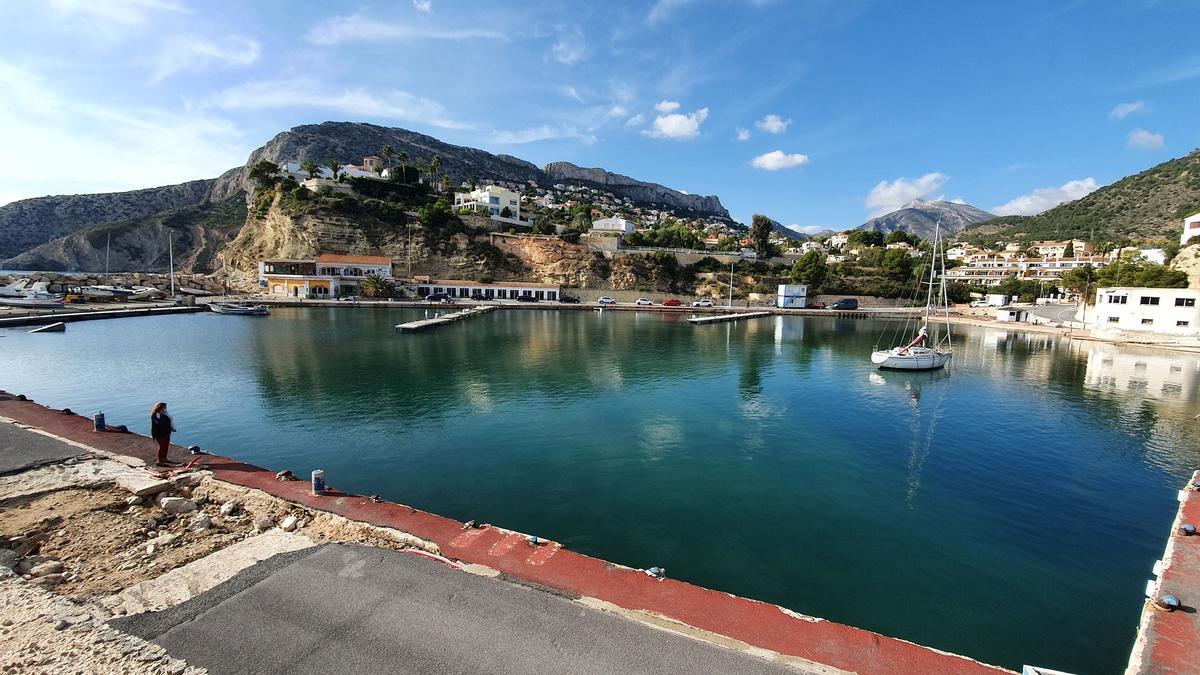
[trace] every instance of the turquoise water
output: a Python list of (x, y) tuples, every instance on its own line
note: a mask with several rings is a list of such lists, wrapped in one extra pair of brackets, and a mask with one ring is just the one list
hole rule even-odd
[(1018, 669), (1025, 663), (1083, 673), (1120, 673), (1135, 635), (1145, 581), (1162, 551), (1176, 507), (1175, 493), (1199, 461), (1200, 361), (1193, 357), (1065, 341), (1042, 335), (955, 326), (956, 354), (949, 373), (907, 374), (874, 370), (867, 357), (885, 325), (871, 320), (783, 317), (696, 327), (678, 315), (614, 312), (501, 311), (421, 334), (397, 334), (392, 325), (425, 316), (422, 310), (314, 308), (276, 310), (270, 318), (188, 315), (75, 323), (62, 335), (0, 330), (0, 387), (78, 411), (104, 410), (111, 421), (143, 430), (152, 403), (169, 400), (181, 442), (300, 476), (321, 467), (337, 488), (385, 497), (456, 518), (489, 522), (560, 541), (570, 548), (635, 567), (665, 566), (670, 576)]

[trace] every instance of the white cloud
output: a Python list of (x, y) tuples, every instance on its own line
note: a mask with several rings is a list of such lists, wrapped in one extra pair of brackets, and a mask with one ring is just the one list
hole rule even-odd
[(878, 183), (870, 192), (865, 201), (872, 217), (889, 213), (916, 199), (925, 199), (935, 194), (950, 179), (946, 175), (936, 172), (931, 172), (911, 181), (903, 177), (890, 182), (885, 180)]
[(582, 96), (574, 86), (564, 86), (563, 91), (564, 95), (577, 101), (583, 104), (584, 100)]
[(586, 41), (582, 29), (576, 25), (562, 29), (559, 38), (552, 47), (554, 58), (560, 62), (569, 65), (577, 62), (583, 58), (586, 50)]
[(446, 129), (464, 129), (468, 126), (450, 118), (443, 107), (436, 102), (401, 90), (381, 91), (358, 87), (339, 90), (325, 88), (317, 82), (306, 79), (263, 81), (251, 82), (222, 91), (210, 100), (212, 104), (222, 109), (241, 110), (280, 108), (307, 108), (331, 110), (350, 116), (367, 116), (419, 122)]
[(1165, 147), (1165, 142), (1164, 138), (1161, 134), (1153, 133), (1141, 128), (1137, 128), (1129, 133), (1127, 139), (1127, 147), (1153, 150), (1156, 149), (1161, 149)]
[(627, 115), (627, 110), (623, 107), (619, 105), (614, 105), (607, 111), (606, 116), (609, 117), (623, 117)]
[(751, 137), (751, 133), (748, 129), (742, 128), (736, 128), (736, 134), (737, 140), (742, 141), (746, 141)]
[(774, 114), (770, 114), (755, 123), (758, 128), (766, 133), (775, 134), (783, 133), (791, 123), (791, 120), (785, 120), (779, 116)]
[(334, 45), (346, 42), (434, 39), (438, 40), (463, 41), (482, 39), (504, 39), (504, 35), (500, 32), (483, 29), (469, 28), (462, 28), (451, 30), (439, 30), (423, 26), (419, 27), (396, 22), (378, 21), (367, 18), (360, 13), (349, 15), (332, 17), (319, 22), (311, 28), (307, 35), (307, 40), (313, 44), (324, 45)]
[(628, 119), (626, 123), (626, 127), (635, 127), (640, 126), (645, 123), (645, 118), (643, 114), (638, 113)]
[(581, 131), (573, 126), (565, 126), (555, 127), (548, 124), (535, 127), (513, 131), (496, 131), (491, 134), (491, 139), (494, 143), (509, 145), (516, 145), (548, 140), (565, 139), (577, 139), (589, 145), (596, 141), (596, 137), (590, 133)]
[(203, 69), (211, 65), (230, 67), (245, 67), (257, 62), (261, 54), (261, 45), (256, 41), (246, 37), (232, 36), (221, 44), (200, 38), (178, 38), (171, 41), (167, 49), (158, 55), (152, 81), (157, 82), (181, 71)]
[(651, 129), (641, 132), (649, 137), (677, 140), (686, 140), (698, 137), (701, 123), (707, 118), (709, 111), (706, 107), (688, 114), (675, 113), (657, 116), (653, 122)]
[(751, 165), (757, 169), (769, 171), (775, 171), (793, 168), (807, 164), (810, 161), (807, 155), (797, 153), (791, 154), (787, 154), (779, 150), (775, 150), (756, 157), (751, 161)]
[(658, 23), (666, 19), (677, 9), (692, 3), (695, 0), (657, 0), (647, 15), (647, 22), (653, 24)]
[(807, 225), (803, 226), (796, 224), (791, 224), (784, 226), (793, 231), (808, 235), (816, 235), (814, 234), (829, 232), (832, 228), (819, 225)]
[(1145, 111), (1147, 106), (1144, 101), (1139, 100), (1135, 102), (1118, 104), (1109, 114), (1110, 119), (1123, 119), (1131, 114)]
[(678, 101), (665, 100), (656, 104), (654, 108), (657, 112), (665, 114), (677, 111), (681, 106)]
[(426, 13), (430, 13), (432, 10), (432, 0), (413, 0), (413, 5), (416, 10), (420, 12)]
[(1000, 215), (1034, 215), (1065, 202), (1078, 199), (1096, 190), (1098, 186), (1093, 178), (1089, 177), (1084, 179), (1069, 181), (1059, 187), (1038, 188), (1027, 194), (1019, 196), (1002, 205), (990, 209), (991, 212)]

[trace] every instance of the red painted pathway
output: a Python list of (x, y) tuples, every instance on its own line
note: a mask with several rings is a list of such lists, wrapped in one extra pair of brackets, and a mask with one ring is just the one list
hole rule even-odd
[[(533, 547), (525, 536), (489, 527), (466, 529), (457, 521), (389, 502), (375, 503), (363, 496), (337, 493), (319, 497), (309, 494), (307, 481), (277, 482), (274, 472), (215, 455), (203, 455), (199, 465), (213, 472), (217, 479), (262, 491), (306, 507), (406, 532), (437, 543), (446, 557), (487, 566), (523, 580), (579, 595), (600, 599), (629, 610), (649, 612), (758, 647), (854, 673), (869, 674), (996, 674), (1010, 671), (879, 634), (823, 620), (786, 613), (780, 607), (719, 592), (672, 579), (656, 580), (641, 572), (567, 550), (552, 542)], [(155, 445), (150, 438), (131, 433), (93, 431), (91, 420), (38, 405), (0, 392), (0, 415), (92, 447), (153, 462)], [(191, 461), (184, 448), (172, 447), (172, 460)]]

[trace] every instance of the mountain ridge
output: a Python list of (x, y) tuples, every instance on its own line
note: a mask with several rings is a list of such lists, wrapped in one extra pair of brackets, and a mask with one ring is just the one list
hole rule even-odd
[(915, 199), (894, 211), (871, 219), (854, 229), (870, 231), (878, 231), (888, 234), (897, 230), (901, 230), (927, 240), (932, 240), (939, 222), (943, 236), (955, 234), (976, 223), (994, 219), (994, 215), (968, 204), (948, 201)]

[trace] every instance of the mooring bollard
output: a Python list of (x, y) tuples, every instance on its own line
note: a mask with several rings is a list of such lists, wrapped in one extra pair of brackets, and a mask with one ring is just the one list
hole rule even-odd
[(325, 478), (325, 472), (322, 470), (314, 470), (311, 474), (311, 490), (313, 495), (323, 495), (326, 489)]
[(106, 427), (105, 416), (102, 411), (97, 411), (93, 416), (94, 431), (104, 431)]

